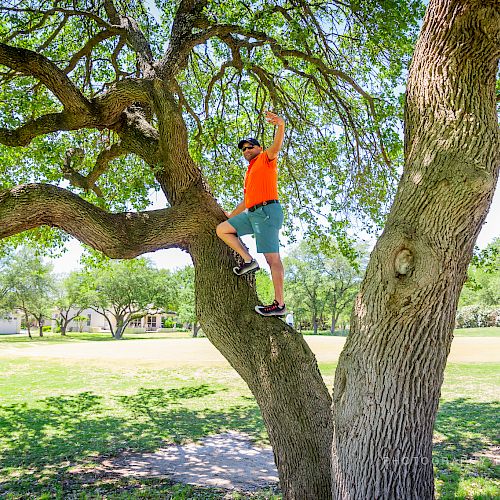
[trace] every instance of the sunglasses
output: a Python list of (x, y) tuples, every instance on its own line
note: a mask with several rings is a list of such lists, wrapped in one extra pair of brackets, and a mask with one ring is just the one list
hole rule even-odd
[(242, 148), (242, 152), (245, 152), (246, 150), (250, 150), (254, 148), (254, 146), (247, 146)]

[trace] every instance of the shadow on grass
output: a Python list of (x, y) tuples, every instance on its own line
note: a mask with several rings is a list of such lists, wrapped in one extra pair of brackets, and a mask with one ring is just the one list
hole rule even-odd
[[(87, 392), (69, 396), (50, 397), (39, 400), (35, 405), (17, 404), (0, 406), (0, 497), (8, 493), (22, 496), (26, 493), (50, 491), (55, 494), (69, 468), (76, 465), (84, 466), (104, 457), (118, 454), (124, 451), (153, 451), (168, 442), (180, 443), (200, 439), (207, 435), (232, 430), (245, 432), (257, 438), (263, 438), (265, 431), (258, 408), (255, 403), (229, 407), (219, 411), (210, 409), (193, 409), (182, 407), (183, 401), (197, 399), (196, 405), (203, 404), (202, 398), (214, 394), (215, 390), (204, 384), (197, 386), (167, 390), (161, 389), (139, 389), (135, 395), (119, 396), (105, 402), (102, 396)], [(118, 408), (111, 408), (115, 402)]]
[[(476, 402), (463, 398), (443, 402), (440, 406), (436, 421), (435, 428), (439, 438), (433, 449), (433, 462), (435, 467), (438, 490), (442, 499), (467, 498), (495, 498), (489, 494), (495, 490), (494, 481), (498, 477), (499, 471), (490, 457), (480, 456), (489, 452), (497, 441), (499, 436), (498, 419), (500, 404), (495, 402), (488, 403)], [(467, 491), (467, 482), (471, 483), (470, 488), (474, 491)]]

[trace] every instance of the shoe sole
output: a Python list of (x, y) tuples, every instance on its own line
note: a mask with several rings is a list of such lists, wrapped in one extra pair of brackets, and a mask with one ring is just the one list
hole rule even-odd
[(255, 272), (261, 268), (257, 265), (256, 267), (249, 268), (240, 273), (239, 273), (235, 270), (239, 269), (237, 267), (233, 267), (233, 272), (238, 276), (243, 276), (246, 274), (253, 272)]
[(285, 312), (278, 314), (267, 314), (260, 312), (258, 308), (261, 306), (255, 306), (254, 310), (260, 315), (266, 317), (282, 317), (286, 316), (287, 312), (286, 310)]

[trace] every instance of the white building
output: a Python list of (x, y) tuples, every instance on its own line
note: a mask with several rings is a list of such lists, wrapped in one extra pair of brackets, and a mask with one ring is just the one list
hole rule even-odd
[[(77, 316), (82, 319), (78, 321), (72, 320), (68, 325), (66, 332), (101, 332), (110, 330), (109, 324), (105, 316), (91, 309), (85, 309)], [(164, 314), (152, 314), (142, 318), (130, 322), (126, 330), (135, 332), (158, 331), (162, 326), (162, 317), (175, 317), (176, 313), (170, 313)], [(56, 320), (58, 317), (58, 313), (54, 313), (52, 320), (52, 328), (53, 330), (57, 327)], [(114, 329), (116, 325), (114, 318), (110, 316), (111, 321)], [(73, 316), (77, 311), (72, 309), (69, 316)]]
[(0, 313), (0, 334), (11, 334), (20, 333), (21, 327), (21, 315), (17, 312), (10, 313)]

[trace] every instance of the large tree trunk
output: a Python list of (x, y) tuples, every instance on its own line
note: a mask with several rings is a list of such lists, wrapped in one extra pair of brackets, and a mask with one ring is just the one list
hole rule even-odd
[[(279, 319), (259, 317), (253, 309), (257, 299), (254, 288), (250, 286), (252, 278), (237, 277), (232, 271), (234, 259), (213, 233), (201, 236), (189, 248), (193, 258), (197, 293), (197, 313), (204, 332), (246, 382), (254, 395), (261, 410), (273, 448), (282, 490), (286, 499), (325, 499), (331, 496), (330, 463), (332, 430), (331, 423), (331, 398), (319, 372), (315, 358), (303, 338)], [(214, 267), (214, 256), (218, 257), (218, 265)]]
[(126, 325), (121, 318), (117, 318), (116, 327), (114, 332), (113, 333), (113, 337), (118, 340), (121, 340), (123, 336), (124, 331), (126, 327)]
[(334, 435), (332, 449), (333, 497), (347, 499), (433, 499), (432, 435), (446, 360), (451, 345), (456, 307), (476, 239), (489, 208), (497, 180), (500, 161), (499, 129), (495, 108), (495, 80), (500, 50), (500, 13), (497, 2), (435, 0), (430, 2), (410, 71), (405, 114), (405, 170), (385, 229), (374, 250), (354, 309), (349, 336), (339, 361), (334, 384)]

